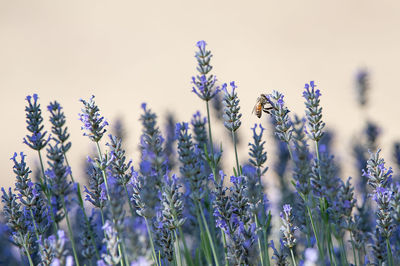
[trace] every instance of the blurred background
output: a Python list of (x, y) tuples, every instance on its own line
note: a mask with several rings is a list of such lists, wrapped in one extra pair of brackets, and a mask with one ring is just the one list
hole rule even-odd
[[(145, 102), (159, 116), (159, 124), (162, 130), (169, 113), (174, 114), (176, 122), (189, 120), (198, 109), (205, 115), (205, 105), (192, 91), (191, 77), (196, 74), (195, 45), (198, 40), (205, 40), (214, 55), (212, 59), (213, 71), (220, 84), (235, 80), (243, 117), (239, 132), (241, 139), (239, 150), (241, 161), (246, 161), (251, 132), (250, 128), (256, 123), (263, 123), (269, 136), (273, 134), (266, 118), (259, 119), (250, 113), (260, 93), (269, 93), (275, 89), (285, 94), (285, 100), (292, 114), (304, 115), (304, 103), (302, 93), (305, 83), (314, 80), (322, 93), (321, 103), (327, 128), (334, 131), (334, 150), (337, 160), (344, 164), (343, 177), (355, 175), (352, 142), (360, 137), (367, 120), (378, 124), (381, 135), (377, 143), (388, 163), (394, 167), (393, 142), (400, 139), (399, 99), (400, 25), (400, 2), (363, 0), (352, 1), (154, 1), (12, 1), (0, 0), (0, 119), (1, 123), (0, 138), (2, 142), (0, 150), (0, 185), (8, 187), (15, 182), (10, 159), (14, 152), (25, 151), (32, 169), (37, 161), (37, 155), (21, 142), (27, 133), (24, 108), (26, 96), (38, 92), (47, 131), (51, 130), (46, 107), (50, 101), (58, 100), (64, 108), (72, 143), (69, 156), (75, 176), (81, 174), (86, 156), (94, 150), (93, 144), (82, 133), (78, 116), (81, 107), (80, 98), (88, 99), (92, 94), (111, 127), (121, 120), (125, 134), (125, 146), (136, 165), (139, 161), (138, 145), (141, 128), (139, 121), (141, 103)], [(233, 165), (231, 143), (222, 124), (213, 117), (217, 145), (222, 142), (226, 158), (223, 163), (229, 171)], [(361, 109), (357, 100), (357, 72), (367, 70), (369, 75), (368, 105)], [(269, 138), (266, 145), (269, 165), (278, 159), (274, 157), (275, 144)]]

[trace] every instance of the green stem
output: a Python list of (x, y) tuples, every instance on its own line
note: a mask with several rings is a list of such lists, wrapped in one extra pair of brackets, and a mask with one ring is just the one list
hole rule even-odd
[(51, 216), (52, 218), (55, 231), (54, 233), (57, 234), (58, 228), (58, 224), (55, 219), (53, 207), (51, 203), (51, 195), (48, 190), (47, 184), (47, 180), (44, 169), (44, 166), (40, 150), (38, 150), (39, 160), (40, 160), (41, 170), (43, 178), (43, 180), (41, 180), (42, 186), (43, 191), (47, 199), (48, 204), (50, 207)]
[(79, 266), (79, 262), (78, 257), (76, 251), (75, 242), (73, 236), (73, 235), (70, 224), (69, 217), (65, 202), (64, 196), (63, 195), (61, 196), (63, 208), (64, 210), (67, 223), (68, 230), (71, 244), (73, 251), (75, 262), (77, 266)]
[(191, 257), (189, 250), (187, 246), (184, 234), (182, 229), (180, 225), (178, 228), (180, 236), (181, 236), (184, 248), (185, 256), (186, 261), (187, 265), (191, 266), (194, 265), (194, 264)]
[(135, 215), (135, 212), (132, 205), (129, 195), (126, 185), (127, 184), (123, 184), (126, 196), (127, 196), (129, 206), (132, 217), (136, 216)]
[(339, 237), (339, 239), (341, 248), (342, 256), (341, 255), (342, 259), (342, 265), (348, 265), (347, 254), (346, 255), (346, 250), (343, 238), (343, 236)]
[(390, 243), (389, 238), (386, 238), (386, 243), (387, 247), (388, 257), (389, 266), (394, 266), (393, 258), (392, 253), (391, 247)]
[[(205, 235), (207, 239), (207, 235), (204, 233), (204, 229), (203, 224), (201, 220), (201, 217), (199, 209), (197, 204), (195, 203), (196, 214), (198, 223), (200, 228), (200, 237), (203, 244), (204, 236)], [(210, 250), (208, 249), (203, 248), (203, 251), (208, 264), (208, 265), (212, 265), (212, 258), (210, 252)], [(209, 243), (209, 240), (208, 241)]]
[(234, 131), (232, 129), (231, 133), (232, 131), (232, 138), (234, 147), (236, 162), (237, 171), (236, 171), (238, 175), (241, 175), (241, 171), (239, 163), (237, 149), (236, 136)]
[(294, 163), (294, 159), (293, 154), (291, 148), (289, 144), (289, 142), (286, 142), (290, 157), (293, 163)]
[(357, 266), (357, 258), (355, 250), (354, 241), (352, 236), (352, 232), (350, 230), (350, 238), (352, 246), (353, 255), (354, 259), (354, 265)]
[(152, 236), (151, 230), (147, 219), (148, 218), (144, 217), (146, 225), (147, 231), (149, 236), (150, 244), (152, 249), (152, 253), (153, 259), (157, 266), (159, 265), (159, 260), (157, 258), (155, 250), (153, 241)]
[(291, 258), (292, 258), (293, 266), (297, 266), (297, 263), (296, 263), (294, 255), (293, 250), (294, 249), (290, 248)]
[(39, 236), (39, 232), (37, 228), (36, 221), (35, 221), (33, 212), (31, 208), (30, 209), (30, 213), (32, 218), (33, 226), (34, 224), (35, 233), (37, 240), (38, 242), (40, 238)]
[(178, 234), (177, 236), (176, 230), (174, 230), (175, 240), (176, 238), (175, 243), (175, 247), (176, 251), (175, 253), (176, 259), (178, 266), (181, 266), (182, 265), (180, 249), (179, 242)]
[(265, 227), (263, 231), (263, 234), (265, 242), (264, 244), (266, 259), (266, 265), (269, 266), (270, 266), (270, 262), (268, 246), (268, 238), (267, 231), (270, 225), (272, 216), (271, 215), (270, 210), (267, 216), (267, 222)]
[(318, 172), (320, 181), (322, 178), (321, 174), (320, 161), (319, 146), (319, 142), (317, 141), (315, 141), (315, 146), (317, 159), (317, 163), (319, 171)]
[[(71, 168), (65, 152), (64, 151), (64, 146), (62, 145), (63, 152), (64, 158), (68, 167)], [(70, 171), (69, 174), (72, 182), (75, 183), (72, 173), (72, 171)]]
[[(265, 260), (264, 261), (263, 250), (262, 245), (260, 237), (257, 237), (257, 239), (259, 250), (259, 255), (261, 263), (262, 266), (264, 266)], [(258, 219), (257, 214), (254, 214), (256, 226), (256, 228), (259, 228), (260, 227)]]
[(225, 266), (229, 266), (229, 263), (227, 253), (227, 247), (226, 236), (225, 232), (221, 229), (220, 230), (223, 237), (223, 242), (224, 254)]
[[(111, 201), (111, 200), (108, 183), (106, 174), (104, 169), (101, 169), (106, 189), (108, 202), (109, 201)], [(125, 254), (123, 254), (121, 246), (124, 245), (123, 240), (121, 240), (118, 245), (118, 248), (119, 254), (123, 259), (121, 260), (121, 264), (123, 265), (125, 257)], [(102, 161), (102, 154), (99, 143), (97, 140), (96, 145), (100, 161), (101, 159)], [(113, 218), (113, 223), (116, 224), (115, 220)], [(117, 236), (117, 240), (120, 240), (119, 236)]]
[(317, 232), (312, 215), (311, 211), (308, 205), (308, 203), (306, 203), (306, 206), (307, 210), (311, 223), (314, 234), (316, 239), (317, 245), (320, 255), (321, 259), (324, 263), (325, 259), (324, 258), (324, 253), (322, 249), (321, 250), (321, 246), (319, 238)]
[(207, 237), (208, 235), (209, 240), (213, 255), (215, 264), (217, 266), (219, 266), (218, 256), (217, 256), (214, 244), (212, 240), (212, 239), (208, 226), (207, 221), (206, 221), (204, 213), (201, 207), (199, 206), (197, 207), (200, 209), (201, 215), (205, 229), (206, 229)]
[(31, 256), (27, 248), (24, 237), (22, 236), (21, 232), (19, 232), (21, 240), (23, 240), (23, 246), (25, 250), (26, 255), (28, 259), (30, 266), (34, 266)]
[(211, 127), (210, 114), (209, 107), (209, 103), (210, 102), (206, 101), (207, 114), (207, 118), (209, 133), (210, 147), (212, 155), (213, 161), (214, 165), (215, 163), (214, 158), (213, 143)]
[[(88, 229), (92, 244), (94, 248), (96, 255), (97, 260), (100, 260), (100, 257), (97, 246), (96, 245), (94, 236), (93, 231), (91, 227), (90, 223), (84, 208), (82, 196), (80, 192), (80, 185), (78, 181), (77, 184), (77, 190), (78, 202), (81, 209), (84, 215), (84, 219)], [(71, 168), (65, 152), (63, 152), (66, 163), (69, 168)], [(75, 182), (72, 173), (72, 171), (71, 170), (69, 174), (71, 178), (71, 180), (74, 184)]]

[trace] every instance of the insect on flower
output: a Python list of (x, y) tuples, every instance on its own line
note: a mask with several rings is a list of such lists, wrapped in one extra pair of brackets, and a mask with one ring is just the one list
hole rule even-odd
[[(273, 109), (273, 108), (270, 101), (265, 94), (261, 94), (257, 99), (257, 101), (253, 108), (252, 113), (255, 113), (258, 118), (261, 118), (262, 112), (263, 111), (268, 114), (270, 114), (270, 112), (269, 110)], [(272, 106), (268, 107), (264, 106), (267, 104), (269, 104)]]

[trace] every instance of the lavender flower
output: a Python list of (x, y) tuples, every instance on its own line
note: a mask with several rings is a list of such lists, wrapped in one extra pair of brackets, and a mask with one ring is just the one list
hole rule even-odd
[(190, 185), (191, 194), (191, 198), (195, 201), (200, 201), (204, 197), (205, 193), (204, 187), (206, 183), (206, 179), (204, 173), (204, 168), (203, 161), (199, 159), (201, 153), (193, 144), (191, 135), (188, 131), (188, 123), (176, 123), (176, 132), (175, 134), (178, 141), (178, 148), (179, 160), (182, 164), (179, 169), (182, 177), (188, 180)]
[(283, 243), (282, 240), (280, 241), (281, 245), (280, 247), (280, 251), (277, 250), (274, 244), (274, 242), (272, 239), (269, 246), (273, 249), (273, 254), (272, 259), (274, 259), (277, 266), (288, 266), (289, 264), (287, 260), (287, 252)]
[(400, 169), (400, 142), (396, 142), (395, 144), (394, 142), (394, 154), (393, 152), (395, 162), (396, 162), (398, 168)]
[(176, 140), (175, 135), (175, 129), (176, 123), (174, 115), (172, 113), (168, 113), (166, 117), (166, 124), (165, 128), (166, 136), (165, 146), (164, 150), (167, 157), (167, 168), (171, 170), (175, 167), (176, 164), (175, 159), (176, 155), (175, 144)]
[(303, 197), (308, 195), (311, 189), (309, 184), (309, 180), (312, 174), (311, 167), (311, 154), (310, 154), (307, 142), (305, 139), (304, 129), (305, 125), (305, 120), (295, 116), (294, 121), (293, 131), (294, 147), (294, 151), (293, 155), (294, 157), (294, 161), (293, 178), (296, 183), (296, 189), (299, 194)]
[(207, 120), (204, 116), (203, 118), (198, 110), (193, 116), (191, 122), (192, 127), (194, 136), (193, 137), (194, 140), (196, 145), (198, 146), (201, 151), (203, 151), (204, 147), (208, 144), (208, 139), (206, 130), (205, 125), (207, 122)]
[(287, 204), (283, 206), (283, 212), (279, 213), (283, 224), (280, 229), (284, 236), (283, 237), (283, 242), (286, 247), (290, 249), (294, 249), (293, 248), (296, 244), (296, 239), (294, 235), (295, 231), (298, 229), (293, 223), (294, 219), (292, 215), (292, 207), (288, 204)]
[(6, 223), (9, 228), (11, 235), (11, 239), (14, 244), (20, 248), (24, 248), (26, 252), (33, 253), (34, 243), (33, 234), (30, 230), (31, 223), (29, 219), (26, 215), (24, 211), (21, 207), (21, 204), (17, 202), (17, 196), (12, 192), (10, 187), (7, 193), (3, 187), (2, 190), (3, 213)]
[(364, 133), (367, 139), (367, 145), (368, 149), (375, 150), (376, 150), (376, 148), (377, 140), (381, 132), (381, 129), (375, 123), (368, 121)]
[(134, 203), (137, 209), (137, 214), (147, 219), (152, 218), (155, 214), (155, 210), (154, 206), (158, 203), (158, 197), (154, 197), (154, 190), (152, 195), (150, 193), (150, 189), (144, 189), (143, 187), (145, 183), (143, 176), (139, 176), (139, 174), (132, 169), (132, 175), (131, 179), (129, 183), (132, 187), (132, 191), (133, 191), (131, 199)]
[(79, 118), (83, 125), (81, 129), (87, 131), (82, 135), (88, 136), (91, 140), (98, 143), (106, 131), (105, 127), (109, 124), (100, 114), (100, 109), (96, 104), (94, 100), (95, 95), (92, 95), (88, 102), (87, 100), (80, 99), (84, 106), (81, 110), (83, 112), (79, 114)]
[(289, 143), (292, 137), (292, 124), (288, 115), (289, 111), (285, 105), (283, 99), (284, 95), (277, 91), (273, 91), (273, 93), (267, 96), (269, 101), (274, 109), (271, 110), (271, 114), (275, 121), (275, 133), (278, 138), (282, 141)]
[(219, 88), (215, 86), (216, 80), (215, 76), (209, 73), (212, 69), (210, 62), (212, 55), (210, 51), (206, 50), (206, 45), (205, 41), (200, 41), (195, 45), (200, 49), (195, 55), (198, 63), (197, 71), (201, 74), (195, 77), (192, 77), (192, 82), (194, 85), (192, 91), (203, 100), (207, 102), (211, 100), (219, 91)]
[(381, 187), (386, 188), (389, 184), (390, 186), (393, 171), (391, 167), (388, 169), (385, 168), (385, 162), (383, 158), (382, 157), (381, 159), (379, 154), (381, 150), (379, 148), (378, 150), (375, 154), (370, 152), (370, 157), (367, 162), (367, 164), (366, 171), (363, 170), (363, 176), (364, 176), (368, 179), (368, 183), (374, 190), (374, 191), (379, 187)]
[[(43, 132), (44, 125), (42, 125), (43, 119), (41, 113), (40, 104), (37, 103), (38, 97), (37, 93), (32, 96), (28, 95), (26, 99), (29, 105), (25, 107), (26, 115), (26, 121), (28, 125), (27, 127), (28, 131), (32, 133), (31, 136), (27, 135), (23, 142), (31, 148), (35, 150), (39, 151), (44, 148), (50, 139), (50, 135), (46, 141), (45, 137), (48, 131)], [(32, 97), (33, 99), (33, 104), (32, 101)]]
[(153, 189), (155, 185), (157, 188), (161, 188), (161, 179), (165, 174), (167, 170), (167, 162), (165, 153), (163, 148), (163, 144), (164, 140), (157, 125), (157, 117), (155, 113), (148, 109), (146, 104), (142, 104), (142, 108), (144, 112), (141, 116), (140, 120), (142, 121), (143, 126), (141, 138), (141, 143), (140, 147), (142, 152), (141, 159), (142, 160), (140, 168), (142, 175), (146, 177), (146, 181), (149, 183), (149, 187)]
[(52, 124), (52, 133), (56, 135), (57, 136), (57, 140), (61, 143), (62, 151), (65, 153), (69, 150), (71, 146), (71, 142), (67, 142), (68, 139), (70, 135), (67, 131), (68, 128), (65, 125), (66, 122), (64, 113), (60, 104), (56, 101), (53, 101), (55, 102), (48, 104), (47, 108), (51, 115), (50, 120)]
[(386, 247), (385, 240), (381, 234), (379, 229), (377, 227), (372, 234), (371, 232), (372, 242), (370, 245), (372, 252), (373, 258), (375, 265), (383, 265), (383, 263), (387, 262), (387, 252)]
[(48, 177), (50, 187), (52, 194), (52, 200), (53, 210), (55, 217), (55, 221), (58, 223), (63, 219), (66, 214), (62, 209), (64, 204), (65, 199), (71, 191), (71, 182), (67, 181), (67, 178), (70, 173), (70, 168), (64, 165), (64, 154), (58, 142), (53, 147), (51, 144), (47, 150), (47, 158), (49, 159), (48, 163), (50, 167), (46, 172), (46, 176)]
[(125, 197), (123, 189), (120, 185), (117, 184), (117, 180), (113, 177), (111, 175), (108, 179), (109, 183), (108, 182), (109, 188), (110, 199), (107, 203), (108, 210), (113, 221), (113, 225), (119, 236), (121, 236), (123, 231), (125, 214), (124, 205), (125, 201)]
[(107, 253), (103, 253), (101, 256), (104, 261), (108, 265), (117, 265), (121, 260), (121, 256), (119, 255), (118, 248), (119, 242), (117, 234), (117, 232), (114, 226), (111, 222), (107, 220), (102, 228), (105, 233), (105, 237), (102, 242), (106, 245)]
[(186, 219), (182, 216), (184, 206), (183, 205), (183, 194), (179, 190), (182, 186), (178, 184), (178, 180), (176, 175), (172, 175), (170, 179), (167, 174), (164, 178), (164, 183), (162, 193), (162, 204), (163, 208), (162, 211), (162, 215), (163, 221), (170, 230), (175, 230), (180, 227), (184, 224)]
[(245, 176), (231, 176), (230, 182), (234, 185), (230, 187), (231, 196), (230, 194), (230, 197), (232, 213), (232, 214), (236, 215), (245, 225), (251, 220), (250, 215), (248, 211), (249, 204), (249, 200), (247, 197), (246, 193), (245, 193), (247, 189), (247, 181)]
[(308, 130), (308, 134), (311, 139), (317, 142), (321, 139), (323, 134), (322, 130), (326, 124), (322, 120), (322, 109), (319, 105), (320, 101), (319, 97), (321, 96), (320, 90), (314, 88), (316, 87), (314, 81), (310, 81), (310, 83), (305, 85), (305, 91), (303, 92), (303, 96), (306, 100), (305, 104), (307, 109), (306, 114), (308, 122), (309, 129)]
[(213, 215), (215, 217), (216, 225), (218, 228), (222, 229), (225, 233), (230, 234), (230, 229), (228, 223), (232, 215), (230, 206), (231, 203), (229, 197), (227, 196), (227, 192), (228, 188), (224, 187), (224, 181), (225, 175), (222, 170), (219, 173), (220, 177), (219, 182), (211, 175), (214, 182), (215, 190), (214, 188), (213, 195), (214, 198), (213, 202), (213, 206), (214, 210)]
[(68, 250), (66, 249), (66, 245), (68, 241), (68, 239), (63, 230), (58, 230), (57, 233), (57, 237), (53, 235), (48, 238), (53, 254), (53, 260), (51, 265), (72, 265), (71, 260), (72, 259), (68, 254)]
[(125, 151), (122, 147), (122, 140), (114, 136), (110, 135), (109, 134), (110, 142), (105, 145), (110, 147), (111, 160), (110, 167), (111, 174), (116, 178), (119, 184), (125, 187), (129, 181), (131, 177), (129, 170), (131, 167), (132, 162), (131, 160), (127, 162), (126, 161)]
[(367, 92), (368, 92), (370, 88), (369, 83), (369, 73), (365, 70), (361, 70), (357, 73), (356, 77), (356, 81), (357, 97), (358, 95), (357, 99), (360, 106), (363, 107), (367, 104)]
[(394, 228), (394, 222), (392, 217), (390, 204), (392, 197), (392, 191), (382, 187), (378, 187), (373, 195), (373, 198), (376, 202), (378, 206), (378, 211), (376, 212), (377, 218), (376, 222), (380, 232), (382, 236), (386, 239), (390, 238), (393, 232)]
[(52, 247), (50, 244), (50, 243), (49, 239), (40, 239), (39, 242), (39, 253), (41, 262), (41, 266), (50, 266), (54, 256), (53, 252)]
[(227, 84), (223, 84), (222, 89), (225, 93), (225, 96), (223, 101), (224, 105), (224, 124), (227, 129), (233, 132), (234, 132), (240, 127), (241, 123), (240, 119), (242, 115), (242, 114), (239, 113), (240, 108), (239, 105), (239, 100), (235, 91), (237, 87), (234, 82), (233, 80), (230, 84), (232, 88), (231, 92), (228, 92), (227, 88)]
[(392, 209), (393, 218), (396, 222), (398, 226), (400, 223), (400, 185), (399, 183), (393, 184), (392, 182), (391, 189), (390, 189), (392, 192), (391, 198), (390, 205)]
[(93, 216), (89, 217), (87, 221), (82, 218), (83, 214), (81, 213), (79, 217), (80, 226), (82, 230), (80, 237), (80, 241), (81, 247), (80, 252), (83, 258), (84, 258), (89, 261), (94, 257), (96, 253), (95, 248), (93, 244), (95, 240), (96, 236), (95, 232), (91, 229), (95, 227), (93, 221)]
[(103, 175), (101, 169), (89, 158), (90, 168), (91, 168), (89, 172), (88, 170), (89, 180), (89, 187), (88, 189), (85, 185), (84, 189), (87, 194), (86, 196), (86, 200), (93, 204), (96, 208), (103, 209), (105, 205), (105, 201), (107, 200)]
[(157, 217), (156, 221), (155, 221), (153, 226), (155, 230), (154, 234), (155, 238), (155, 242), (158, 247), (159, 250), (162, 258), (166, 258), (169, 262), (172, 262), (174, 258), (174, 247), (175, 239), (174, 235), (173, 230), (171, 230), (162, 215), (160, 211), (156, 217)]
[(51, 187), (52, 194), (57, 197), (66, 197), (71, 191), (71, 182), (67, 181), (67, 177), (70, 173), (70, 168), (64, 164), (65, 157), (62, 149), (59, 142), (57, 142), (53, 145), (49, 145), (49, 147), (47, 150), (47, 158), (49, 159), (48, 163), (50, 167), (46, 172), (46, 174), (49, 178), (49, 182)]
[(354, 207), (356, 203), (356, 199), (354, 197), (354, 189), (350, 183), (351, 178), (350, 176), (344, 184), (340, 179), (339, 190), (337, 194), (335, 199), (331, 202), (331, 206), (328, 207), (328, 211), (331, 219), (336, 230), (333, 231), (335, 235), (342, 238), (344, 234), (344, 230), (347, 230), (351, 228), (352, 219), (351, 215)]
[(32, 222), (35, 223), (36, 228), (38, 234), (40, 235), (46, 232), (49, 226), (50, 220), (48, 214), (48, 209), (39, 184), (32, 183), (31, 179), (29, 177), (31, 170), (27, 166), (25, 160), (25, 156), (21, 151), (20, 155), (21, 159), (19, 163), (17, 160), (17, 153), (14, 153), (14, 155), (11, 159), (14, 163), (13, 170), (16, 175), (17, 182), (15, 184), (15, 189), (19, 192), (18, 197), (20, 201), (27, 211), (31, 213), (33, 220)]
[(260, 176), (264, 174), (268, 169), (268, 167), (267, 167), (261, 171), (261, 167), (264, 165), (267, 160), (267, 153), (268, 152), (264, 151), (264, 147), (265, 141), (262, 140), (264, 129), (261, 124), (258, 125), (260, 128), (260, 133), (255, 132), (257, 129), (257, 124), (255, 124), (253, 128), (251, 128), (253, 132), (253, 142), (255, 143), (249, 143), (248, 146), (250, 147), (249, 156), (250, 156), (249, 161), (253, 166), (257, 168), (257, 174)]

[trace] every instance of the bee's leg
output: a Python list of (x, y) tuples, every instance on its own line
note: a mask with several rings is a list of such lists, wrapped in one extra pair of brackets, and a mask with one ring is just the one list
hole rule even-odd
[(263, 107), (263, 111), (268, 113), (269, 110), (273, 109), (273, 107)]

